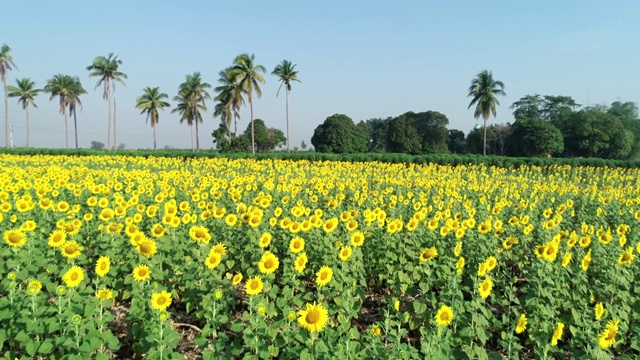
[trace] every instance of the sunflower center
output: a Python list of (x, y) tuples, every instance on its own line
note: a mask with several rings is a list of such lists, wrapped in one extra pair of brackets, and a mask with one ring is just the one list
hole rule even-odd
[(138, 275), (141, 277), (143, 277), (147, 275), (147, 270), (145, 269), (141, 269), (138, 271)]
[(16, 233), (12, 233), (8, 236), (9, 242), (13, 243), (11, 244), (16, 244), (20, 242), (21, 241), (21, 237), (20, 234)]
[(100, 270), (106, 270), (107, 268), (107, 266), (106, 262), (102, 262), (100, 265)]
[(264, 264), (265, 268), (269, 269), (273, 267), (274, 265), (273, 259), (270, 258), (266, 260)]
[(323, 280), (326, 280), (328, 278), (328, 274), (327, 272), (323, 272), (320, 274), (320, 278)]
[(199, 229), (197, 231), (196, 229), (195, 236), (198, 238), (204, 238), (205, 236), (205, 234), (203, 230)]
[(256, 281), (252, 282), (251, 282), (249, 287), (250, 287), (251, 290), (257, 290), (259, 286), (258, 282), (254, 282)]
[(66, 227), (66, 231), (69, 232), (73, 232), (74, 230), (74, 226), (72, 225), (67, 225)]
[(73, 272), (70, 276), (70, 279), (73, 281), (79, 280), (78, 279), (79, 276), (77, 272)]
[(151, 251), (151, 245), (148, 243), (143, 243), (140, 247), (142, 253), (150, 253)]
[(448, 313), (446, 312), (445, 312), (440, 315), (440, 320), (445, 322), (450, 320), (450, 317)]
[(629, 253), (625, 252), (622, 256), (622, 260), (623, 262), (630, 261), (631, 257)]
[(307, 323), (312, 324), (316, 324), (319, 320), (319, 314), (315, 311), (309, 311), (306, 315), (305, 319)]
[(301, 247), (301, 243), (299, 242), (295, 242), (293, 247), (296, 249), (299, 249)]
[(166, 299), (163, 297), (159, 297), (157, 300), (157, 304), (160, 305), (164, 305), (166, 303)]
[(72, 254), (76, 252), (77, 251), (77, 247), (75, 245), (71, 244), (65, 247), (65, 253), (70, 254)]

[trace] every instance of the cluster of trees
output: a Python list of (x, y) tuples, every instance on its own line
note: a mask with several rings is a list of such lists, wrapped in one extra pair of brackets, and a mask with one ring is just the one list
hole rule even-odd
[[(289, 137), (289, 96), (292, 82), (299, 82), (298, 73), (291, 61), (284, 60), (274, 68), (272, 74), (276, 76), (281, 84), (276, 97), (284, 85), (286, 96), (287, 138), (283, 140), (283, 134), (281, 130), (265, 128), (264, 122), (255, 125), (253, 107), (254, 95), (260, 98), (262, 94), (259, 85), (267, 82), (262, 75), (266, 72), (266, 68), (256, 63), (254, 55), (242, 54), (235, 57), (232, 65), (220, 72), (219, 86), (214, 89), (214, 117), (221, 117), (221, 127), (213, 133), (224, 134), (224, 141), (216, 137), (217, 144), (225, 150), (250, 148), (254, 152), (283, 145), (283, 141), (287, 143), (287, 149), (290, 150)], [(16, 86), (7, 86), (7, 73), (17, 68), (12, 56), (10, 47), (5, 44), (0, 49), (0, 76), (3, 82), (5, 110), (5, 136), (6, 147), (10, 147), (10, 127), (8, 97), (15, 97), (26, 112), (27, 139), (25, 144), (30, 145), (29, 107), (36, 107), (35, 97), (41, 92), (50, 93), (50, 101), (57, 97), (60, 105), (59, 110), (64, 118), (66, 147), (69, 148), (68, 116), (74, 116), (75, 145), (78, 149), (77, 118), (76, 110), (82, 107), (80, 96), (87, 93), (77, 76), (58, 74), (49, 79), (43, 89), (37, 89), (35, 82), (27, 78), (17, 79)], [(213, 100), (208, 91), (212, 86), (203, 80), (198, 71), (186, 76), (185, 81), (179, 85), (177, 95), (172, 98), (177, 103), (171, 112), (180, 114), (180, 123), (186, 122), (190, 126), (192, 150), (200, 150), (199, 124), (203, 122), (202, 112), (207, 110), (207, 101)], [(115, 55), (111, 53), (106, 56), (97, 56), (86, 69), (91, 77), (99, 78), (95, 88), (103, 86), (103, 97), (108, 103), (107, 149), (117, 150), (117, 136), (115, 86), (117, 82), (125, 86), (126, 74), (119, 69), (123, 62)], [(137, 98), (135, 107), (141, 111), (153, 128), (154, 150), (157, 149), (156, 130), (159, 119), (159, 111), (171, 107), (168, 94), (160, 91), (159, 87), (145, 87), (141, 96)], [(237, 122), (240, 118), (239, 111), (245, 103), (245, 95), (249, 104), (251, 117), (249, 136), (237, 135)], [(234, 131), (230, 130), (232, 119), (235, 124)], [(268, 141), (264, 140), (263, 134), (267, 134)], [(257, 125), (259, 134), (255, 133)]]

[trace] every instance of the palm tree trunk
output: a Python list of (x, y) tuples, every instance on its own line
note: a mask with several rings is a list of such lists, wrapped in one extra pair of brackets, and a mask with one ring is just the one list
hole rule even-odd
[(251, 95), (249, 98), (250, 107), (251, 123), (251, 136), (252, 154), (255, 154), (255, 147), (254, 128), (254, 116), (252, 100)]
[(8, 96), (6, 80), (6, 73), (3, 73), (2, 76), (4, 94), (5, 112), (5, 144), (6, 148), (10, 148), (10, 125), (9, 121), (8, 102)]
[(108, 134), (107, 149), (110, 150), (111, 148), (111, 95), (109, 87), (107, 86), (108, 108)]
[(30, 120), (28, 106), (25, 108), (26, 112), (26, 124), (27, 128), (26, 146), (29, 147), (30, 147)]
[(114, 141), (113, 145), (114, 147), (114, 151), (117, 151), (118, 144), (117, 143), (116, 121), (116, 100), (114, 96), (113, 101), (113, 110), (114, 108), (113, 117), (113, 135)]
[(77, 123), (77, 114), (75, 108), (73, 111), (74, 118), (74, 122), (75, 140), (75, 148), (78, 149), (78, 140)]
[(290, 136), (289, 127), (290, 129), (289, 122), (289, 90), (287, 87), (286, 92), (286, 111), (287, 131), (287, 151), (290, 152)]
[(156, 138), (157, 140), (156, 131), (156, 124), (154, 121), (153, 125), (153, 129), (154, 143), (154, 151), (158, 150), (157, 149), (157, 142)]
[(66, 111), (64, 113), (65, 131), (65, 140), (66, 148), (69, 149), (69, 141), (68, 124), (68, 119)]
[(190, 126), (191, 138), (191, 143), (192, 151), (195, 151), (194, 142), (194, 135), (193, 124), (188, 125)]
[(486, 119), (484, 119), (484, 139), (483, 144), (484, 142), (483, 151), (483, 156), (486, 156), (486, 150), (487, 146), (486, 139), (486, 130), (487, 132), (486, 125)]

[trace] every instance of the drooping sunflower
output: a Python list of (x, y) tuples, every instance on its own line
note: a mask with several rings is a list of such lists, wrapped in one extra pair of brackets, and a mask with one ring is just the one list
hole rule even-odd
[(140, 242), (136, 248), (139, 253), (144, 256), (148, 258), (152, 257), (157, 251), (157, 245), (155, 241), (147, 238), (146, 238)]
[(618, 332), (619, 320), (609, 321), (605, 329), (601, 334), (598, 340), (598, 343), (601, 349), (607, 349), (612, 346), (615, 342), (615, 338)]
[(600, 320), (604, 314), (605, 313), (605, 309), (603, 304), (600, 302), (595, 305), (594, 310), (595, 314), (595, 318), (596, 320)]
[(219, 253), (215, 252), (211, 252), (205, 261), (206, 266), (210, 269), (213, 269), (218, 266), (221, 262), (222, 257)]
[(80, 246), (74, 241), (67, 241), (59, 248), (63, 256), (69, 259), (74, 259), (80, 256), (81, 252), (84, 248)]
[(151, 307), (156, 310), (160, 311), (164, 311), (165, 310), (171, 305), (172, 301), (171, 294), (164, 290), (158, 293), (154, 293), (152, 296), (151, 303)]
[(95, 269), (96, 273), (97, 276), (102, 277), (103, 277), (109, 272), (110, 268), (110, 258), (105, 256), (101, 256), (97, 261)]
[(301, 327), (312, 333), (316, 333), (321, 331), (326, 325), (328, 320), (328, 310), (321, 305), (314, 302), (313, 304), (306, 304), (305, 309), (299, 311), (298, 323), (299, 323)]
[(133, 271), (133, 276), (134, 280), (141, 282), (146, 280), (149, 279), (151, 272), (150, 268), (146, 265), (142, 264), (137, 266), (136, 266)]
[(303, 238), (296, 236), (291, 240), (289, 245), (289, 249), (292, 253), (296, 254), (301, 252), (304, 251), (305, 242)]
[(294, 265), (295, 265), (295, 270), (299, 273), (303, 272), (306, 267), (308, 260), (306, 253), (303, 252), (296, 257)]
[(435, 320), (438, 326), (446, 326), (450, 324), (452, 322), (454, 315), (452, 308), (446, 305), (442, 305), (438, 311), (435, 317)]
[(316, 282), (317, 286), (321, 287), (324, 286), (330, 282), (332, 278), (333, 272), (331, 268), (325, 265), (326, 266), (321, 267), (319, 271), (316, 274)]
[(438, 256), (438, 252), (435, 246), (430, 248), (424, 248), (421, 250), (420, 257), (420, 261), (423, 262), (427, 262), (433, 259)]
[(254, 296), (260, 294), (263, 288), (263, 283), (260, 277), (259, 276), (255, 276), (247, 281), (245, 285), (245, 289), (247, 294), (251, 296)]
[(345, 261), (347, 261), (351, 256), (353, 252), (351, 247), (347, 246), (345, 246), (340, 250), (339, 255), (340, 260)]
[(558, 341), (561, 339), (563, 332), (564, 327), (564, 323), (560, 322), (559, 322), (556, 327), (552, 336), (551, 343), (552, 346), (557, 346)]
[(516, 334), (520, 334), (524, 332), (526, 329), (527, 323), (527, 319), (525, 314), (521, 314), (518, 319), (517, 323), (516, 324), (516, 328), (515, 330)]
[(486, 299), (490, 294), (493, 286), (493, 282), (489, 276), (487, 276), (484, 280), (479, 286), (479, 293), (482, 299)]
[(586, 255), (585, 255), (581, 261), (581, 266), (582, 270), (586, 272), (588, 269), (590, 265), (592, 258), (591, 253), (591, 249), (589, 249), (589, 250)]
[(108, 300), (112, 299), (113, 295), (113, 293), (111, 290), (107, 289), (101, 289), (96, 292), (96, 297), (100, 300)]
[(363, 245), (365, 238), (365, 236), (363, 232), (361, 231), (357, 231), (353, 233), (350, 238), (351, 244), (355, 247), (359, 247)]
[(67, 287), (74, 288), (72, 287), (77, 287), (84, 278), (84, 273), (82, 269), (78, 266), (72, 266), (62, 277), (62, 279)]
[(633, 247), (629, 247), (623, 251), (620, 255), (618, 259), (618, 264), (621, 265), (627, 265), (631, 263), (635, 257), (633, 253), (634, 250)]
[(24, 246), (26, 242), (26, 236), (23, 231), (19, 230), (8, 230), (6, 231), (5, 231), (3, 236), (5, 241), (10, 247), (19, 248)]
[(264, 274), (270, 274), (276, 271), (279, 266), (279, 261), (278, 257), (271, 252), (267, 250), (262, 256), (258, 264), (259, 271)]
[(570, 262), (572, 257), (572, 253), (571, 252), (567, 252), (563, 257), (562, 262), (562, 267), (566, 267), (568, 266)]

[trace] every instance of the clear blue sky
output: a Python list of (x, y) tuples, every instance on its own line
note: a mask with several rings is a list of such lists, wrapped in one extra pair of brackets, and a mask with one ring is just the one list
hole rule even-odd
[[(215, 85), (219, 73), (241, 52), (255, 53), (257, 62), (268, 68), (262, 98), (254, 103), (255, 115), (270, 126), (285, 130), (285, 96), (276, 97), (278, 80), (269, 74), (283, 58), (296, 62), (302, 84), (294, 83), (290, 103), (292, 145), (309, 142), (315, 128), (333, 113), (345, 113), (356, 122), (375, 117), (395, 116), (408, 111), (438, 111), (448, 115), (450, 127), (468, 131), (476, 124), (465, 93), (473, 76), (486, 68), (507, 85), (495, 123), (512, 122), (510, 105), (525, 94), (570, 95), (580, 104), (609, 104), (615, 100), (638, 101), (640, 96), (640, 27), (638, 23), (640, 4), (637, 0), (601, 1), (584, 0), (562, 1), (348, 1), (178, 1), (13, 1), (3, 4), (0, 41), (9, 45), (18, 68), (7, 76), (11, 85), (17, 77), (30, 77), (41, 87), (56, 73), (78, 75), (89, 93), (82, 98), (84, 108), (78, 118), (80, 145), (87, 148), (92, 140), (106, 142), (107, 105), (85, 68), (97, 56), (115, 52), (123, 62), (121, 70), (129, 75), (126, 87), (116, 87), (118, 139), (130, 148), (152, 148), (152, 129), (133, 106), (145, 86), (156, 86), (173, 97), (186, 74), (200, 71), (205, 81)], [(32, 110), (32, 147), (64, 147), (63, 117), (46, 94), (37, 99), (40, 108)], [(178, 115), (161, 112), (158, 133), (159, 146), (190, 147), (189, 127), (178, 123)], [(25, 146), (25, 112), (10, 98), (10, 119), (15, 128), (15, 146)], [(211, 133), (220, 123), (208, 110), (201, 131), (202, 148), (212, 146)], [(239, 128), (246, 128), (250, 116), (245, 108)]]

